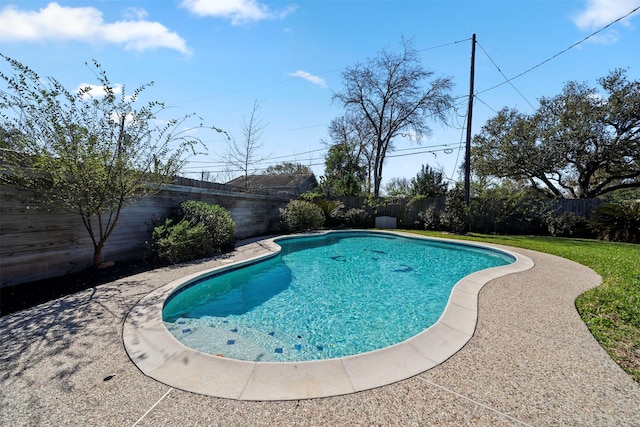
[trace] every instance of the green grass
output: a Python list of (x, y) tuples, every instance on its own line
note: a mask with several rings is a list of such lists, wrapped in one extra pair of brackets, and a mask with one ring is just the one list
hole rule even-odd
[(615, 361), (636, 381), (640, 383), (640, 245), (617, 243), (583, 239), (573, 239), (536, 236), (501, 236), (474, 234), (460, 236), (436, 232), (405, 230), (409, 232), (437, 237), (442, 237), (508, 245), (551, 254), (575, 261), (592, 269), (602, 277), (603, 284), (580, 295), (576, 300), (576, 307), (580, 315), (595, 338)]

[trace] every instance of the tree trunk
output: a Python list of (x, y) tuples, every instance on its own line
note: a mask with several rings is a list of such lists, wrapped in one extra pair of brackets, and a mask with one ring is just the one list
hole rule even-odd
[(94, 245), (93, 266), (95, 267), (99, 265), (100, 264), (101, 252), (104, 246), (104, 240), (102, 240), (96, 245)]

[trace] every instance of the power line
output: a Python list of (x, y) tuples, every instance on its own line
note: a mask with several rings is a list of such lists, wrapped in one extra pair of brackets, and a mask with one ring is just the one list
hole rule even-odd
[[(524, 100), (533, 108), (535, 108), (521, 92), (513, 85), (512, 81), (530, 72), (543, 65), (598, 34), (613, 25), (638, 11), (640, 7), (637, 7), (628, 13), (587, 36), (583, 39), (517, 75), (511, 78), (507, 78), (500, 68), (483, 47), (478, 43), (481, 49), (505, 79), (505, 81), (482, 91), (474, 93), (474, 97), (490, 109), (495, 112), (495, 110), (482, 101), (477, 95), (490, 91), (505, 84), (509, 83)], [(243, 91), (248, 89), (245, 88), (225, 93), (208, 96), (196, 99), (179, 102), (176, 104), (180, 104), (213, 98)], [(422, 154), (432, 152), (447, 150), (449, 148), (424, 150), (424, 148), (417, 151), (405, 154), (391, 155), (386, 157), (398, 157)], [(468, 41), (470, 38), (465, 39), (417, 50), (423, 52), (449, 46)], [(264, 84), (252, 87), (254, 89), (277, 85), (293, 81), (297, 78), (292, 78)], [(303, 153), (277, 157), (272, 159), (279, 159), (294, 158), (298, 156), (324, 150), (324, 148)], [(325, 124), (318, 124), (289, 129), (285, 130), (285, 132), (300, 130), (327, 125)], [(457, 111), (455, 102), (451, 108), (457, 116), (462, 117)], [(335, 69), (317, 74), (322, 75), (339, 71), (339, 69)], [(460, 100), (469, 98), (466, 96), (454, 97), (454, 101)], [(412, 149), (396, 150), (397, 151), (409, 151)], [(312, 165), (315, 166), (323, 164), (321, 163)], [(217, 171), (221, 173), (230, 171)]]
[[(451, 149), (451, 144), (437, 144), (435, 145), (431, 145), (412, 147), (393, 150), (393, 153), (400, 152), (405, 152), (409, 151), (410, 153), (395, 155), (389, 155), (385, 157), (400, 157), (440, 151), (446, 151)], [(322, 148), (320, 149), (312, 150), (305, 152), (282, 156), (268, 158), (261, 162), (262, 165), (272, 165), (280, 163), (273, 160), (291, 159), (295, 159), (301, 156), (326, 150), (326, 148)], [(220, 167), (229, 163), (222, 160), (220, 161), (190, 161), (189, 163), (198, 166), (186, 167), (184, 169), (200, 169), (204, 167)], [(317, 161), (324, 160), (324, 158), (312, 158), (306, 160)]]
[(456, 41), (448, 43), (438, 45), (422, 49), (416, 51), (421, 52), (422, 52), (436, 49), (453, 45), (460, 43), (465, 42), (471, 39), (472, 38), (467, 38), (465, 39)]
[(498, 114), (498, 112), (490, 106), (484, 101), (481, 99), (476, 95), (474, 95), (474, 98), (478, 101), (480, 102), (492, 111), (493, 113)]
[(598, 30), (590, 34), (581, 40), (577, 42), (565, 49), (559, 52), (547, 59), (511, 78), (506, 80), (506, 81), (479, 92), (475, 94), (479, 94), (487, 92), (501, 86), (514, 80), (551, 61), (552, 60), (584, 42), (590, 38), (598, 34), (611, 26), (616, 23), (622, 20), (640, 10), (640, 6), (639, 6), (623, 16), (611, 22), (605, 26)]
[(451, 173), (451, 177), (449, 177), (449, 181), (454, 181), (453, 176), (457, 167), (459, 161), (460, 153), (462, 152), (463, 148), (463, 144), (465, 141), (465, 134), (466, 128), (462, 126), (461, 131), (458, 152), (456, 156), (456, 159)]
[(307, 129), (317, 127), (323, 126), (327, 126), (329, 124), (325, 123), (321, 123), (323, 124), (319, 124), (306, 126), (296, 128), (286, 129), (281, 132), (289, 132), (294, 131)]
[(453, 149), (449, 148), (442, 148), (438, 149), (435, 149), (423, 150), (410, 153), (401, 154), (395, 155), (386, 155), (385, 158), (393, 158), (411, 156), (421, 154), (434, 154), (438, 152), (447, 152), (447, 154), (450, 154), (449, 150), (453, 151)]
[(510, 84), (513, 88), (529, 105), (535, 111), (535, 107), (529, 101), (515, 86), (507, 77), (496, 63), (482, 46), (479, 42), (476, 42), (476, 43), (499, 72), (504, 78), (506, 82)]
[[(200, 101), (219, 97), (233, 94), (249, 90), (253, 90), (271, 86), (278, 85), (298, 80), (297, 76), (286, 79), (262, 84), (248, 88), (243, 88), (227, 92), (210, 95), (198, 98), (191, 99), (172, 103), (172, 104), (177, 105)], [(449, 46), (464, 42), (470, 40), (468, 39), (459, 40), (429, 47), (417, 50), (419, 52), (427, 51)], [(334, 73), (342, 70), (342, 68), (338, 69), (334, 69), (313, 74), (319, 76)], [(301, 128), (291, 129), (292, 130), (305, 129)], [(312, 125), (315, 126), (322, 126), (320, 125)]]
[[(325, 148), (321, 148), (319, 149), (311, 150), (309, 151), (282, 156), (272, 157), (265, 159), (270, 161), (280, 159), (295, 158), (304, 155), (318, 152), (327, 150)], [(210, 161), (208, 160), (206, 161), (189, 161), (189, 163), (209, 165), (218, 165), (227, 164), (229, 163), (223, 160), (217, 161)]]
[[(199, 175), (203, 172), (209, 173), (220, 174), (234, 173), (245, 172), (245, 170), (239, 169), (228, 169), (224, 170), (212, 170), (184, 171), (183, 174)], [(304, 165), (309, 167), (314, 166), (319, 166), (324, 165), (324, 162), (320, 163), (309, 163)], [(269, 166), (263, 167), (258, 167), (254, 169), (256, 172), (261, 171), (265, 171)]]

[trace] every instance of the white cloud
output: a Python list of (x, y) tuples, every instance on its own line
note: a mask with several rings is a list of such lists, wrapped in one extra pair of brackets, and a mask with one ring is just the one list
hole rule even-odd
[[(106, 92), (103, 85), (98, 85), (85, 83), (81, 83), (76, 89), (75, 92), (78, 93), (81, 91), (85, 91), (83, 95), (83, 99), (88, 99), (92, 97), (96, 98), (100, 98), (106, 95)], [(116, 94), (120, 94), (123, 88), (122, 84), (116, 83), (118, 84), (113, 85), (113, 92)], [(85, 89), (89, 89), (87, 92)]]
[(174, 49), (186, 54), (190, 53), (185, 41), (176, 32), (171, 32), (161, 24), (157, 22), (143, 21), (119, 21), (112, 24), (108, 24), (103, 27), (101, 32), (104, 40), (110, 42), (117, 44), (124, 44), (126, 50), (131, 50), (142, 51), (161, 47), (166, 48)]
[(233, 25), (239, 25), (269, 19), (283, 18), (294, 10), (296, 6), (290, 6), (284, 9), (277, 11), (270, 10), (267, 6), (255, 0), (183, 0), (180, 5), (193, 13), (202, 16), (211, 16), (229, 19)]
[(126, 20), (109, 23), (104, 22), (102, 12), (92, 7), (65, 7), (53, 2), (37, 11), (20, 10), (14, 6), (7, 6), (0, 11), (0, 40), (7, 41), (24, 41), (35, 42), (53, 39), (58, 40), (73, 40), (91, 43), (105, 42), (122, 45), (128, 50), (144, 51), (148, 49), (165, 48), (174, 49), (186, 54), (189, 53), (185, 40), (159, 23), (145, 20), (146, 12), (141, 9), (126, 9)]
[[(579, 29), (586, 31), (596, 30), (625, 15), (636, 7), (640, 6), (640, 0), (586, 0), (586, 8), (582, 11), (573, 17), (573, 21)], [(627, 25), (630, 25), (629, 21), (630, 17), (621, 22)]]
[(148, 15), (147, 11), (141, 8), (135, 7), (129, 7), (124, 11), (123, 16), (128, 19), (135, 20), (141, 20), (145, 19)]
[(289, 76), (301, 78), (310, 82), (323, 88), (326, 88), (327, 86), (326, 82), (321, 78), (317, 76), (311, 74), (305, 71), (299, 70), (296, 71), (288, 74)]

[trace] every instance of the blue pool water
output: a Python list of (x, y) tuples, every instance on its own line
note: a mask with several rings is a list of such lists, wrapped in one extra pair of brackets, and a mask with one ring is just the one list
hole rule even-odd
[(464, 245), (409, 238), (389, 234), (365, 232), (346, 232), (320, 236), (287, 238), (276, 241), (283, 249), (277, 256), (203, 279), (178, 291), (169, 297), (163, 310), (163, 321), (172, 334), (185, 345), (200, 351), (236, 359), (255, 361), (301, 361), (341, 357), (383, 348), (405, 340), (419, 333), (436, 322), (444, 310), (453, 286), (463, 277), (476, 271), (513, 262), (513, 258), (501, 252)]

